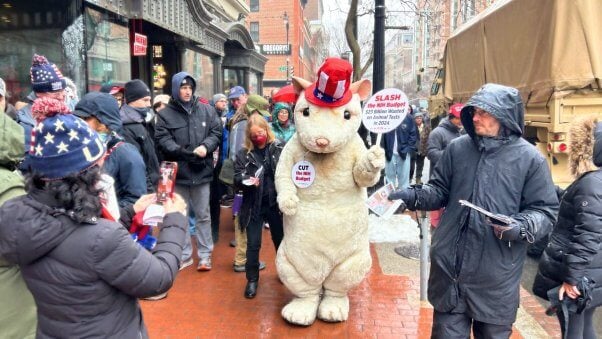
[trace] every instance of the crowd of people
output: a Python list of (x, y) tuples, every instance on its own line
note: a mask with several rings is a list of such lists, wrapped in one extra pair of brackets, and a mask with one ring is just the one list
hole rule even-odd
[[(8, 104), (6, 86), (0, 78), (0, 300), (5, 307), (0, 311), (0, 329), (10, 337), (148, 337), (137, 299), (159, 300), (166, 297), (178, 271), (193, 265), (196, 250), (198, 272), (211, 271), (214, 244), (219, 238), (220, 205), (232, 205), (235, 229), (233, 271), (246, 273), (245, 298), (257, 296), (260, 271), (267, 265), (259, 260), (263, 228), (269, 229), (276, 250), (283, 239), (283, 218), (278, 206), (274, 176), (282, 147), (295, 135), (294, 102), (271, 102), (257, 94), (250, 94), (240, 85), (205, 100), (196, 96), (198, 83), (185, 71), (172, 75), (171, 93), (155, 95), (141, 79), (133, 79), (122, 85), (108, 84), (79, 98), (74, 84), (43, 56), (35, 55), (30, 69), (32, 92), (15, 106)], [(602, 178), (602, 123), (594, 118), (576, 121), (571, 132), (571, 169), (576, 181), (563, 191), (554, 186), (545, 157), (523, 138), (524, 108), (517, 89), (487, 83), (464, 104), (451, 104), (447, 117), (431, 130), (429, 113), (414, 106), (397, 128), (383, 136), (381, 144), (386, 156), (385, 179), (396, 188), (388, 199), (402, 199), (409, 210), (429, 210), (433, 229), (428, 296), (434, 307), (433, 338), (469, 337), (471, 328), (476, 338), (509, 338), (519, 305), (519, 284), (528, 245), (543, 237), (549, 237), (534, 286), (535, 293), (553, 303), (564, 334), (571, 337), (595, 338), (592, 316), (602, 297), (602, 257), (600, 253), (602, 201), (597, 188)], [(130, 234), (141, 213), (154, 204), (163, 161), (177, 163), (175, 190), (163, 203), (164, 217), (159, 227), (148, 235)], [(493, 218), (459, 204), (465, 199), (506, 219)], [(426, 158), (430, 163), (429, 179), (422, 173)]]
[[(237, 254), (233, 261), (233, 270), (246, 273), (248, 282), (243, 296), (255, 298), (260, 269), (266, 266), (258, 259), (263, 227), (268, 225), (276, 248), (283, 237), (282, 216), (276, 204), (274, 174), (280, 150), (294, 134), (292, 103), (268, 101), (257, 94), (247, 94), (243, 87), (235, 86), (224, 93), (216, 93), (210, 101), (197, 97), (197, 83), (190, 74), (181, 71), (172, 77), (172, 93), (155, 95), (141, 79), (133, 79), (121, 85), (108, 84), (79, 98), (74, 84), (62, 74), (58, 67), (41, 55), (34, 55), (30, 71), (32, 92), (15, 106), (9, 103), (5, 82), (0, 78), (0, 173), (3, 179), (0, 188), (0, 285), (2, 305), (12, 305), (0, 311), (0, 327), (4, 335), (14, 337), (148, 337), (137, 299), (158, 300), (166, 297), (178, 271), (189, 267), (194, 261), (191, 233), (196, 241), (197, 271), (211, 271), (213, 246), (219, 236), (220, 204), (231, 204), (235, 195), (243, 195), (243, 202), (235, 221)], [(178, 164), (175, 191), (163, 202), (164, 216), (157, 230), (143, 234), (134, 231), (148, 206), (159, 203), (156, 195), (164, 161)], [(229, 158), (230, 172), (223, 165)]]

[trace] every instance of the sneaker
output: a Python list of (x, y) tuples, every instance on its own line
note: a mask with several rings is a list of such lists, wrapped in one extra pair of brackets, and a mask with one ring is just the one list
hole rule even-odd
[(197, 267), (197, 271), (209, 271), (212, 269), (211, 258), (206, 258), (208, 259), (201, 259)]
[(193, 263), (193, 258), (191, 257), (181, 262), (179, 270), (182, 270), (192, 265)]
[(245, 266), (245, 264), (239, 265), (234, 264), (233, 267), (234, 272), (241, 273), (246, 271)]
[(267, 223), (264, 223), (264, 228), (269, 229), (270, 227), (269, 223), (265, 222)]
[[(234, 264), (233, 267), (234, 272), (240, 273), (245, 272), (246, 272), (245, 264), (239, 265)], [(259, 270), (262, 270), (266, 268), (266, 266), (265, 262), (260, 261), (259, 266)]]
[(166, 298), (167, 294), (167, 292), (165, 292), (158, 295), (153, 296), (145, 298), (141, 298), (142, 300), (151, 301), (155, 301), (160, 300)]

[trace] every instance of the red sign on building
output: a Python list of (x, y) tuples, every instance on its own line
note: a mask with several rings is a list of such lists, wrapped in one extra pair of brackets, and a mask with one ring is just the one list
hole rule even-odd
[(145, 56), (147, 52), (147, 36), (138, 33), (134, 33), (133, 54), (135, 56)]

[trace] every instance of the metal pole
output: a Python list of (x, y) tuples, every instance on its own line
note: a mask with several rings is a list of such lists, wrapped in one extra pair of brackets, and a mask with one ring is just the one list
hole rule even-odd
[(286, 30), (286, 44), (287, 48), (286, 67), (286, 83), (288, 86), (289, 82), (290, 73), (289, 64), (289, 55), (292, 55), (291, 50), (289, 46), (289, 20), (286, 11), (284, 13), (285, 26)]
[(427, 211), (421, 211), (420, 224), (420, 301), (426, 301), (427, 299), (428, 277), (429, 273), (429, 253), (430, 241), (429, 236), (430, 222)]
[(374, 51), (373, 74), (373, 94), (384, 88), (385, 48), (384, 36), (385, 30), (385, 0), (375, 0), (375, 6), (374, 39)]

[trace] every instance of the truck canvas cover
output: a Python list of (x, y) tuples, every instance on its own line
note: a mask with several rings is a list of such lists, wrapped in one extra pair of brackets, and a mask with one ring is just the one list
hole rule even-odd
[(450, 37), (446, 45), (444, 57), (445, 72), (444, 93), (446, 99), (465, 102), (482, 84), (491, 82), (515, 87), (520, 90), (524, 103), (546, 102), (551, 98), (561, 97), (577, 91), (585, 92), (597, 89), (602, 85), (602, 0), (498, 0), (489, 8), (470, 20)]

